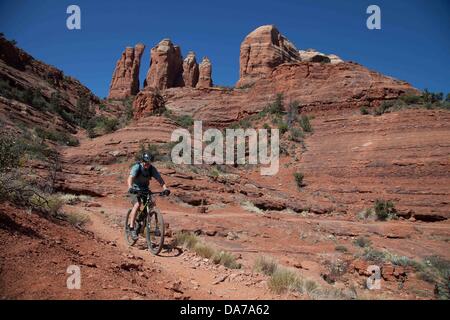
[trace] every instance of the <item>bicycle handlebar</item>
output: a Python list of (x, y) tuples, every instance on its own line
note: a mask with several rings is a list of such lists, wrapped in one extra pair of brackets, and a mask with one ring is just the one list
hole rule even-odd
[(136, 191), (132, 192), (132, 194), (143, 195), (158, 195), (164, 197), (162, 196), (166, 196), (162, 193), (165, 191), (158, 192), (142, 191), (135, 190)]

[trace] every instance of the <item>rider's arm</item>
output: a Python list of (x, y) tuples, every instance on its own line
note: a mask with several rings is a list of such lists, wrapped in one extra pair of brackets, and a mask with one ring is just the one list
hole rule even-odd
[(133, 182), (134, 178), (133, 176), (129, 175), (128, 180), (127, 178), (128, 189), (131, 189), (132, 187)]
[(130, 190), (133, 186), (134, 179), (136, 176), (139, 169), (140, 168), (136, 165), (135, 165), (131, 168), (130, 173), (130, 174), (127, 180), (128, 187)]
[(163, 179), (157, 169), (153, 166), (152, 165), (151, 173), (152, 177), (156, 179), (162, 187), (165, 191), (167, 188), (165, 183)]

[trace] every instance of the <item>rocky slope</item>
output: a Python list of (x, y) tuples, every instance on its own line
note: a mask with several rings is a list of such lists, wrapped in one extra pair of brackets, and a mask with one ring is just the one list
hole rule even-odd
[[(79, 111), (77, 103), (81, 96), (86, 97), (87, 102), (93, 105), (99, 102), (98, 98), (86, 87), (77, 80), (64, 74), (61, 70), (37, 60), (30, 55), (13, 44), (2, 36), (0, 40), (0, 79), (2, 83), (2, 96), (0, 102), (0, 117), (2, 124), (14, 129), (20, 124), (27, 126), (37, 126), (45, 128), (52, 127), (57, 131), (76, 133), (76, 128), (71, 120)], [(56, 93), (58, 97), (58, 112), (49, 109), (46, 105), (51, 102)]]

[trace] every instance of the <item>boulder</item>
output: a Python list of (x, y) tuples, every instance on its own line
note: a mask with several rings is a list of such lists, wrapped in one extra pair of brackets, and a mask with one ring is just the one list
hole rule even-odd
[(335, 64), (343, 62), (344, 61), (337, 56), (338, 55), (330, 54), (331, 55), (324, 54), (315, 50), (316, 49), (309, 49), (305, 50), (299, 50), (299, 54), (302, 61), (313, 62), (330, 63)]
[(139, 71), (141, 58), (145, 48), (144, 44), (138, 44), (134, 47), (127, 47), (116, 64), (116, 66), (112, 78), (108, 98), (113, 99), (123, 99), (132, 95), (136, 95), (139, 90)]
[(164, 100), (157, 89), (149, 88), (139, 92), (135, 98), (133, 102), (133, 114), (135, 119), (139, 119), (143, 117), (152, 115), (162, 110), (164, 106)]

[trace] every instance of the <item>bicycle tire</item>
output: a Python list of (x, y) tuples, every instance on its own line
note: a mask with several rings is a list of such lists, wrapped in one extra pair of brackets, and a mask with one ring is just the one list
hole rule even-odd
[[(159, 209), (153, 208), (151, 212), (147, 216), (146, 231), (146, 235), (147, 245), (150, 252), (155, 255), (159, 254), (163, 247), (164, 242), (165, 228), (163, 217)], [(156, 226), (159, 226), (160, 237), (154, 236), (154, 231), (156, 228)]]

